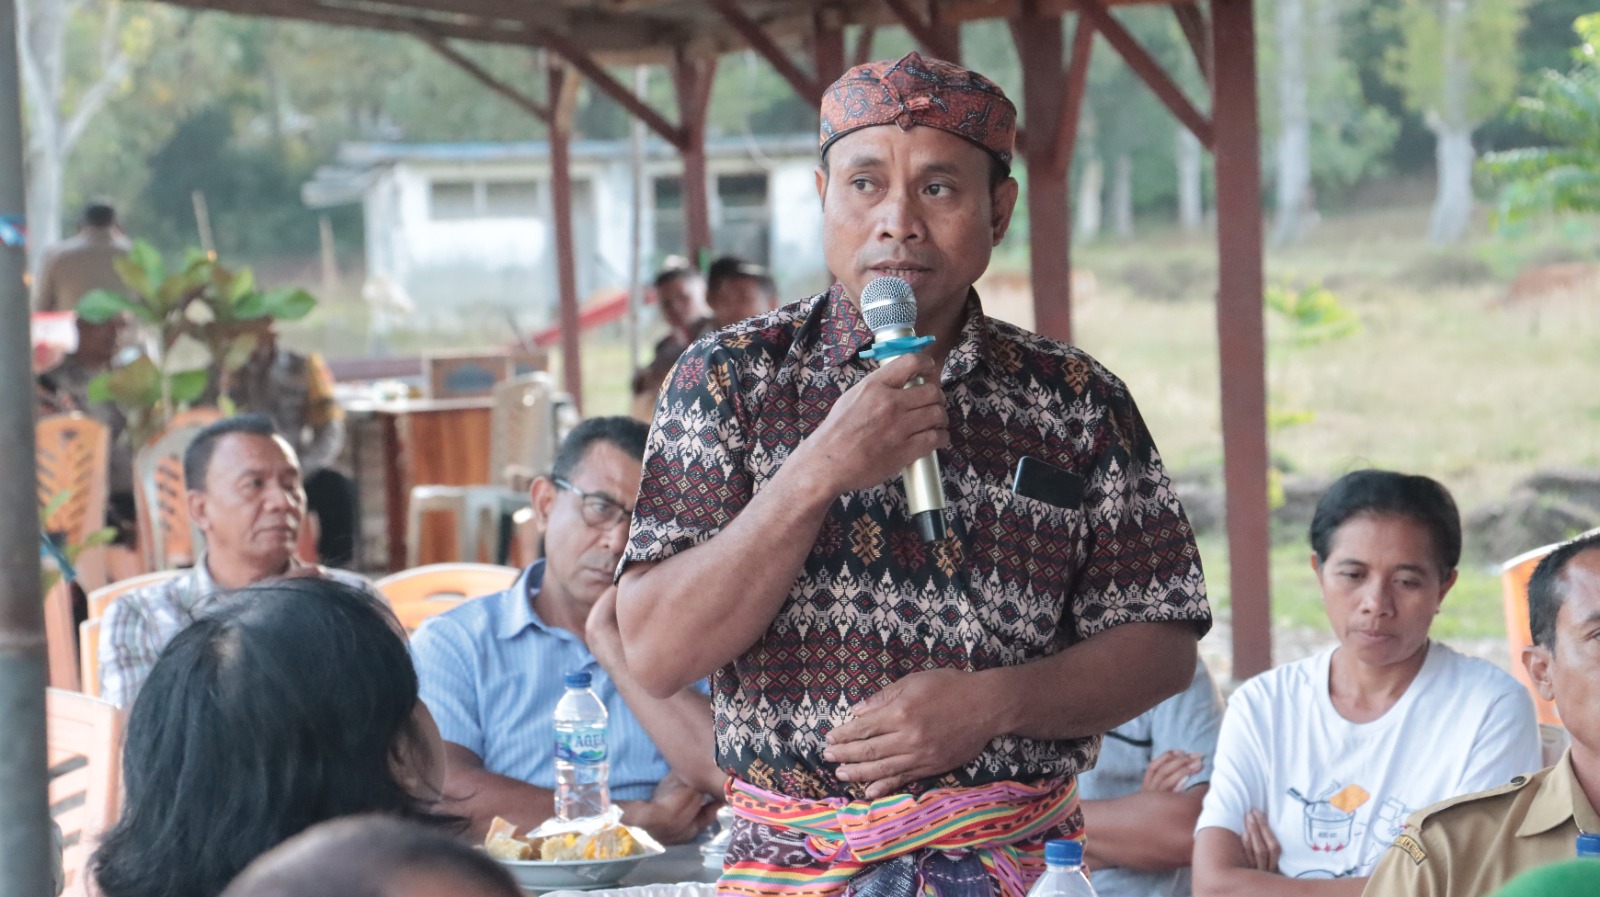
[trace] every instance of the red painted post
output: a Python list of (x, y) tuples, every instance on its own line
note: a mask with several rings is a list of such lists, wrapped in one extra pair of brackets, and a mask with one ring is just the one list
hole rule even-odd
[(1062, 109), (1060, 92), (1065, 81), (1061, 17), (1032, 12), (1010, 22), (1022, 67), (1023, 81), (1021, 118), (1031, 138), (1025, 154), (1031, 275), (1036, 332), (1061, 340), (1071, 341), (1070, 230), (1070, 200), (1066, 172), (1054, 167), (1054, 136), (1059, 134), (1058, 122)]
[(570, 76), (563, 65), (550, 65), (548, 69), (549, 107), (553, 113), (548, 123), (550, 149), (554, 242), (558, 279), (563, 385), (581, 412), (583, 399), (583, 387), (580, 351), (580, 329), (572, 220), (572, 195), (569, 146), (571, 129), (572, 101), (566, 83)]
[[(820, 10), (815, 14), (812, 47), (814, 80), (819, 90), (824, 90), (846, 70), (845, 57), (845, 37), (842, 25), (835, 10)], [(806, 98), (812, 101), (820, 101), (820, 95)]]
[(1227, 525), (1229, 539), (1234, 679), (1240, 681), (1271, 668), (1271, 615), (1269, 561), (1268, 455), (1263, 306), (1263, 246), (1257, 84), (1252, 0), (1214, 0), (1212, 8), (1215, 96), (1213, 111), (1219, 259), (1218, 323)]
[(708, 184), (705, 151), (705, 125), (710, 89), (716, 67), (716, 58), (698, 60), (680, 56), (672, 69), (680, 116), (680, 127), (685, 139), (680, 148), (683, 162), (682, 195), (686, 227), (686, 250), (692, 262), (698, 265), (702, 251), (709, 251), (713, 246), (709, 218)]

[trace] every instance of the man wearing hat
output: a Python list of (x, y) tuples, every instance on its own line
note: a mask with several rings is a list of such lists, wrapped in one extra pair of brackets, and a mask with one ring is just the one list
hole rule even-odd
[[(1373, 897), (1461, 897), (1490, 894), (1522, 872), (1577, 857), (1580, 839), (1600, 839), (1600, 661), (1600, 533), (1592, 533), (1562, 545), (1539, 562), (1528, 584), (1529, 619), (1533, 645), (1524, 649), (1523, 660), (1530, 679), (1543, 699), (1554, 702), (1571, 737), (1571, 746), (1553, 766), (1527, 776), (1518, 776), (1502, 787), (1444, 801), (1412, 814), (1373, 872), (1364, 894)], [(1531, 890), (1527, 884), (1506, 893), (1593, 894), (1596, 890)]]
[[(826, 292), (735, 325), (693, 345), (670, 374), (657, 407), (628, 545), (620, 569), (619, 615), (628, 659), (646, 688), (663, 696), (712, 673), (718, 764), (733, 777), (728, 796), (737, 818), (719, 891), (727, 895), (909, 895), (922, 888), (949, 897), (1021, 897), (1042, 868), (1045, 840), (1083, 837), (1074, 776), (1094, 763), (1100, 735), (1188, 686), (1210, 614), (1194, 538), (1149, 434), (1123, 384), (1082, 351), (987, 317), (972, 287), (1008, 228), (1018, 185), (1009, 175), (1016, 111), (997, 86), (981, 75), (917, 55), (852, 68), (823, 97), (818, 190), (824, 213), (823, 251), (837, 283)], [(881, 364), (860, 355), (875, 340), (857, 305), (867, 283), (892, 274), (915, 290), (918, 334), (935, 337), (931, 347)], [(909, 462), (937, 451), (951, 527), (945, 539), (923, 542), (897, 475)], [(1011, 488), (1023, 457), (1036, 459), (1024, 484)]]

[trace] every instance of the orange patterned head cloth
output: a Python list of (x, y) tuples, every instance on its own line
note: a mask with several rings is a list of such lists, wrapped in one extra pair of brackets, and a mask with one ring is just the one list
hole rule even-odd
[(830, 145), (841, 136), (864, 127), (895, 124), (905, 131), (918, 124), (943, 130), (970, 140), (993, 155), (1009, 172), (1016, 129), (1016, 109), (1000, 88), (986, 77), (946, 61), (925, 58), (914, 51), (898, 60), (874, 62), (853, 68), (833, 83), (823, 96), (821, 107), (820, 152), (825, 155)]

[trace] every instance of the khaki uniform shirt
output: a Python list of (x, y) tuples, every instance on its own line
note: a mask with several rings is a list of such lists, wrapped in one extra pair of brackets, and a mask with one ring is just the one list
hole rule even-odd
[(1490, 894), (1523, 871), (1576, 857), (1576, 836), (1581, 832), (1600, 832), (1600, 817), (1590, 805), (1571, 767), (1570, 750), (1553, 766), (1527, 776), (1518, 776), (1504, 787), (1443, 801), (1410, 816), (1404, 830), (1383, 855), (1364, 892), (1365, 897), (1475, 897)]
[(80, 299), (90, 291), (101, 288), (121, 293), (127, 291), (114, 267), (114, 259), (128, 254), (132, 243), (122, 234), (107, 228), (86, 227), (82, 231), (47, 250), (41, 266), (39, 279), (34, 294), (34, 310), (39, 312), (74, 311)]

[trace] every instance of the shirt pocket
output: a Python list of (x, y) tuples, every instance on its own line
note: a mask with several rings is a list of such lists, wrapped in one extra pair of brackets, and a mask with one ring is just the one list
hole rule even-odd
[(974, 484), (965, 514), (973, 591), (987, 611), (987, 626), (1032, 657), (1073, 640), (1057, 636), (1061, 627), (1073, 633), (1069, 598), (1085, 553), (1087, 525), (1083, 510), (1062, 508), (1014, 493), (1006, 487)]

